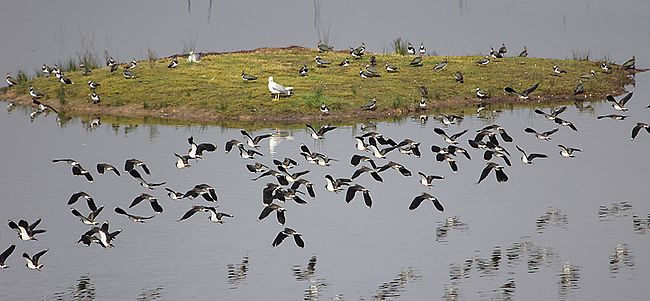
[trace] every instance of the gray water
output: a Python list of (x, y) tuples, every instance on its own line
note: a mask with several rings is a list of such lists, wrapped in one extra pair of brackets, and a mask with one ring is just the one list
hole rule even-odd
[[(0, 113), (1, 169), (0, 221), (43, 218), (41, 227), (49, 230), (35, 242), (20, 241), (9, 227), (0, 227), (0, 249), (16, 243), (17, 249), (6, 262), (11, 268), (0, 272), (0, 300), (134, 300), (224, 299), (229, 300), (371, 300), (375, 299), (546, 300), (640, 300), (650, 292), (646, 282), (650, 274), (647, 189), (643, 185), (650, 169), (646, 156), (650, 138), (644, 131), (632, 142), (629, 131), (638, 122), (648, 122), (649, 74), (637, 74), (628, 119), (623, 121), (595, 120), (597, 115), (614, 113), (608, 103), (590, 102), (585, 109), (572, 106), (561, 116), (576, 123), (579, 133), (563, 127), (546, 143), (522, 131), (527, 126), (546, 131), (556, 125), (527, 109), (504, 110), (493, 119), (480, 119), (470, 113), (460, 125), (443, 126), (431, 118), (424, 125), (416, 118), (377, 123), (377, 131), (398, 141), (407, 137), (421, 142), (422, 158), (412, 158), (393, 151), (387, 158), (404, 164), (408, 169), (447, 177), (428, 190), (419, 184), (417, 175), (406, 178), (391, 170), (381, 174), (385, 183), (378, 183), (363, 174), (357, 181), (369, 189), (374, 202), (368, 210), (359, 196), (347, 205), (343, 195), (324, 191), (324, 174), (348, 178), (354, 170), (347, 162), (354, 152), (354, 136), (362, 133), (361, 125), (338, 127), (322, 141), (314, 141), (304, 129), (263, 129), (253, 133), (281, 132), (290, 138), (262, 142), (260, 162), (270, 165), (273, 158), (295, 157), (300, 164), (295, 170), (312, 170), (304, 177), (314, 182), (317, 197), (304, 205), (287, 202), (287, 226), (302, 232), (306, 247), (301, 250), (289, 239), (274, 249), (270, 244), (282, 227), (271, 217), (257, 222), (262, 207), (261, 190), (270, 179), (255, 181), (243, 164), (254, 162), (222, 151), (226, 140), (242, 138), (238, 129), (196, 126), (102, 124), (90, 130), (87, 118), (72, 120), (59, 127), (54, 113), (29, 121), (29, 107)], [(513, 53), (526, 43), (532, 56), (565, 58), (573, 50), (590, 51), (593, 58), (607, 56), (619, 63), (635, 54), (640, 67), (647, 67), (650, 26), (647, 20), (649, 3), (641, 1), (611, 2), (466, 1), (438, 3), (357, 1), (321, 2), (320, 29), (330, 28), (330, 41), (339, 49), (365, 41), (371, 51), (381, 51), (398, 35), (443, 54), (475, 54), (504, 41)], [(32, 70), (74, 55), (80, 36), (95, 35), (94, 46), (97, 53), (106, 50), (123, 60), (145, 57), (148, 46), (161, 55), (181, 52), (184, 40), (196, 39), (199, 51), (215, 51), (295, 44), (311, 46), (317, 41), (312, 2), (213, 3), (208, 11), (209, 1), (173, 2), (13, 2), (2, 3), (0, 23), (15, 29), (0, 31), (3, 40), (0, 71)], [(97, 175), (93, 166), (102, 161), (121, 167), (128, 158), (142, 159), (152, 169), (151, 182), (166, 181), (168, 187), (184, 192), (199, 183), (213, 184), (219, 196), (218, 209), (235, 215), (221, 225), (210, 223), (203, 213), (182, 222), (175, 221), (194, 204), (211, 205), (201, 199), (170, 201), (161, 188), (150, 193), (158, 197), (165, 211), (146, 224), (135, 224), (111, 211), (116, 206), (125, 207), (144, 190), (129, 175)], [(506, 169), (510, 181), (497, 184), (492, 174), (481, 184), (475, 184), (484, 165), (481, 152), (471, 149), (472, 161), (458, 158), (459, 172), (454, 175), (446, 164), (435, 162), (429, 146), (446, 144), (431, 129), (440, 126), (453, 133), (469, 128), (460, 145), (466, 148), (474, 130), (493, 123), (504, 126), (516, 142), (506, 144), (514, 165)], [(123, 229), (110, 250), (75, 243), (88, 228), (71, 215), (66, 202), (72, 193), (84, 190), (106, 207), (98, 220), (110, 220), (111, 229)], [(174, 152), (185, 152), (189, 135), (198, 141), (217, 143), (220, 149), (186, 170), (176, 170)], [(301, 142), (340, 161), (327, 168), (310, 165), (298, 155)], [(74, 158), (95, 175), (94, 183), (71, 175), (69, 165), (51, 163), (52, 158)], [(437, 197), (446, 209), (442, 214), (425, 202), (415, 211), (407, 210), (412, 198), (424, 190)], [(51, 249), (41, 258), (45, 266), (40, 273), (25, 269), (22, 252), (34, 253), (45, 248)], [(520, 163), (515, 145), (551, 156), (530, 166)], [(573, 159), (560, 158), (557, 143), (584, 149)], [(152, 214), (146, 203), (127, 211), (142, 215)], [(628, 253), (613, 259), (618, 244)], [(263, 28), (271, 28), (283, 34), (266, 34)], [(85, 205), (80, 201), (74, 207), (86, 213)]]

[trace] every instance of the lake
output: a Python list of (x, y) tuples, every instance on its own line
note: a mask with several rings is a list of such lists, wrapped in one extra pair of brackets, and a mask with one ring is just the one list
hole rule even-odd
[[(91, 117), (79, 117), (58, 125), (56, 113), (30, 120), (31, 108), (19, 107), (10, 112), (0, 109), (1, 171), (0, 220), (42, 220), (37, 241), (20, 241), (8, 226), (0, 227), (0, 252), (15, 243), (16, 249), (6, 262), (11, 268), (0, 271), (1, 300), (177, 300), (181, 299), (270, 300), (546, 300), (643, 299), (650, 291), (645, 283), (650, 275), (650, 209), (643, 181), (650, 172), (650, 161), (645, 158), (650, 140), (645, 130), (632, 142), (629, 135), (636, 122), (650, 122), (650, 74), (636, 74), (626, 120), (595, 119), (600, 115), (616, 113), (606, 101), (571, 105), (559, 116), (574, 123), (579, 131), (560, 126), (527, 108), (503, 108), (488, 119), (467, 111), (461, 124), (445, 126), (436, 120), (433, 111), (425, 124), (416, 116), (393, 121), (376, 121), (376, 131), (397, 141), (407, 138), (420, 142), (421, 158), (390, 152), (387, 159), (375, 159), (380, 166), (391, 160), (402, 164), (414, 174), (406, 178), (393, 169), (382, 172), (382, 184), (365, 174), (354, 180), (368, 189), (374, 203), (367, 209), (360, 194), (347, 204), (344, 194), (325, 191), (325, 174), (349, 178), (356, 168), (348, 163), (356, 151), (354, 137), (363, 133), (367, 124), (339, 127), (316, 142), (306, 128), (266, 128), (251, 134), (275, 133), (275, 138), (262, 140), (259, 151), (265, 155), (255, 160), (242, 159), (236, 150), (226, 154), (223, 145), (232, 138), (244, 141), (238, 128), (193, 125), (113, 124), (107, 119), (91, 128)], [(337, 49), (366, 43), (370, 51), (389, 51), (391, 39), (400, 36), (439, 54), (477, 54), (505, 43), (513, 54), (526, 44), (531, 56), (569, 58), (573, 51), (589, 51), (592, 59), (608, 58), (619, 64), (635, 54), (638, 67), (648, 67), (650, 38), (649, 2), (559, 1), (452, 1), (444, 3), (414, 1), (302, 2), (213, 3), (209, 1), (139, 2), (60, 1), (56, 3), (29, 1), (5, 3), (0, 13), (1, 24), (14, 29), (2, 31), (0, 70), (13, 73), (18, 69), (30, 71), (75, 56), (83, 39), (94, 36), (93, 47), (101, 59), (104, 49), (120, 60), (145, 59), (149, 47), (162, 57), (176, 53), (194, 42), (198, 51), (223, 51), (295, 44), (313, 46), (319, 39), (314, 23)], [(273, 214), (261, 221), (256, 220), (263, 208), (261, 189), (274, 178), (256, 180), (244, 166), (256, 161), (271, 166), (273, 160), (289, 157), (299, 162), (294, 171), (311, 170), (303, 177), (313, 182), (316, 197), (303, 196), (307, 205), (286, 201), (286, 226), (279, 225)], [(184, 193), (201, 182), (213, 185), (218, 195), (218, 210), (234, 215), (222, 224), (211, 223), (202, 211), (182, 222), (176, 221), (193, 205), (214, 206), (203, 199), (170, 200), (163, 189), (147, 190), (122, 169), (125, 159), (140, 158), (152, 171), (143, 178)], [(467, 145), (479, 129), (494, 123), (504, 127), (515, 142), (501, 144), (512, 154), (507, 183), (497, 183), (493, 174), (476, 185), (485, 163), (482, 152)], [(69, 197), (77, 191), (87, 191), (103, 209), (97, 221), (110, 221), (110, 230), (123, 229), (111, 249), (75, 243), (90, 228), (70, 213)], [(470, 130), (458, 140), (473, 158), (456, 157), (460, 172), (454, 174), (446, 163), (436, 162), (430, 145), (447, 146), (444, 140), (432, 131), (438, 126), (450, 134)], [(198, 142), (217, 143), (218, 149), (187, 169), (176, 169), (174, 153), (186, 154), (190, 135)], [(339, 160), (326, 167), (311, 165), (300, 156), (300, 144)], [(68, 164), (50, 162), (57, 158), (74, 158), (94, 175), (94, 183), (72, 175)], [(306, 246), (299, 249), (290, 237), (274, 249), (271, 242), (285, 226), (301, 232)], [(423, 191), (435, 196), (446, 209), (439, 213), (429, 201), (411, 212), (408, 204)], [(133, 199), (145, 191), (157, 197), (164, 211), (154, 214), (147, 203), (128, 208)], [(22, 252), (31, 255), (47, 247), (41, 272), (26, 269)], [(156, 215), (142, 225), (112, 212), (116, 205), (138, 215)], [(529, 152), (548, 154), (531, 165), (522, 164), (515, 144)], [(560, 127), (548, 143), (522, 131), (528, 126), (540, 131)], [(420, 185), (417, 171), (444, 176), (429, 189)], [(96, 163), (113, 163), (122, 175), (96, 173)], [(573, 158), (561, 158), (557, 144), (583, 149)], [(86, 215), (88, 207), (81, 200), (72, 206)]]

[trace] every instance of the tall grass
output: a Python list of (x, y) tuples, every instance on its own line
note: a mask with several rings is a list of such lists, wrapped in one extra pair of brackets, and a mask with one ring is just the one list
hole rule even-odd
[(590, 50), (583, 51), (577, 50), (572, 50), (572, 59), (578, 61), (589, 61), (590, 55)]
[(394, 52), (399, 55), (407, 55), (407, 49), (408, 41), (406, 40), (402, 40), (402, 38), (400, 37), (396, 37), (398, 38), (393, 39), (392, 44)]

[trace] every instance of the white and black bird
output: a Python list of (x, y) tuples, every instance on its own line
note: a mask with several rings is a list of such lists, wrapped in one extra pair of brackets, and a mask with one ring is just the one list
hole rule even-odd
[(634, 140), (638, 134), (641, 129), (645, 129), (650, 135), (650, 126), (646, 123), (638, 122), (633, 128), (631, 134), (631, 140)]
[(328, 115), (330, 114), (330, 110), (329, 106), (325, 104), (321, 104), (320, 109), (321, 114), (324, 115)]
[(211, 202), (218, 202), (218, 197), (214, 188), (208, 184), (197, 184), (190, 190), (186, 192), (183, 196), (185, 198), (189, 198), (193, 199), (202, 196), (206, 201)]
[(190, 145), (190, 149), (187, 156), (192, 159), (202, 158), (203, 152), (211, 152), (215, 151), (218, 147), (214, 144), (210, 143), (201, 143), (197, 145), (194, 141), (193, 136), (188, 137), (188, 142)]
[(551, 130), (543, 132), (538, 132), (532, 128), (528, 127), (523, 130), (527, 133), (531, 133), (535, 135), (538, 139), (546, 141), (550, 141), (551, 139), (551, 137), (550, 136), (555, 133), (559, 130), (558, 128), (554, 128)]
[(69, 164), (72, 168), (72, 174), (75, 176), (84, 176), (89, 182), (93, 182), (93, 178), (89, 171), (88, 171), (81, 166), (78, 162), (72, 159), (66, 159), (55, 159), (51, 161), (54, 163), (61, 162), (65, 162)]
[(373, 178), (374, 179), (379, 182), (383, 182), (383, 178), (379, 175), (377, 170), (374, 168), (370, 168), (366, 166), (363, 166), (354, 171), (354, 172), (351, 177), (351, 179), (355, 179), (364, 173), (369, 173)]
[(104, 207), (103, 205), (95, 210), (90, 212), (87, 216), (85, 215), (84, 215), (74, 208), (71, 208), (71, 212), (74, 216), (78, 217), (83, 224), (90, 225), (97, 225), (98, 223), (96, 220), (97, 216), (100, 214)]
[(146, 193), (141, 193), (140, 195), (135, 198), (129, 206), (129, 208), (131, 208), (137, 205), (143, 201), (144, 200), (148, 201), (153, 210), (157, 213), (162, 213), (163, 211), (163, 207), (159, 204), (157, 199), (156, 197)]
[(577, 127), (571, 122), (567, 120), (559, 118), (560, 117), (556, 117), (552, 120), (554, 120), (554, 122), (563, 126), (566, 126), (570, 128), (575, 131), (578, 131)]
[(504, 91), (508, 93), (516, 94), (520, 99), (528, 99), (529, 97), (528, 95), (534, 91), (539, 87), (539, 83), (535, 83), (526, 89), (521, 92), (518, 92), (512, 88), (508, 86), (504, 88)]
[(595, 72), (592, 68), (592, 70), (589, 71), (591, 72), (581, 75), (580, 78), (582, 80), (589, 80), (595, 76)]
[(612, 95), (608, 94), (606, 95), (606, 99), (611, 102), (612, 102), (612, 106), (615, 110), (624, 112), (629, 110), (625, 107), (626, 103), (630, 100), (633, 95), (633, 92), (630, 92), (617, 101)]
[(399, 68), (394, 65), (391, 64), (387, 62), (385, 64), (385, 70), (389, 73), (394, 73), (399, 71)]
[(245, 82), (249, 82), (254, 81), (258, 79), (256, 76), (249, 74), (245, 73), (244, 69), (243, 71), (242, 69), (241, 76), (242, 80)]
[(32, 86), (30, 86), (30, 88), (29, 92), (30, 96), (36, 99), (39, 99), (45, 96), (41, 91), (37, 90)]
[(238, 147), (240, 155), (243, 159), (255, 159), (255, 156), (264, 156), (263, 154), (253, 149), (247, 149), (242, 145), (244, 144), (239, 144)]
[(331, 175), (325, 175), (326, 183), (325, 187), (327, 191), (338, 193), (343, 189), (343, 186), (350, 186), (351, 182), (352, 182), (351, 179), (345, 178), (338, 178), (334, 179)]
[[(279, 167), (280, 166), (287, 170), (291, 169), (296, 166), (299, 165), (295, 160), (291, 158), (286, 157), (281, 161), (274, 159), (272, 160), (273, 164)], [(261, 166), (264, 167), (267, 169), (269, 168), (264, 165)]]
[(310, 134), (312, 138), (317, 140), (321, 139), (325, 139), (324, 135), (328, 132), (333, 130), (337, 128), (336, 126), (324, 125), (320, 127), (318, 131), (314, 129), (312, 125), (306, 123), (306, 127), (310, 130)]
[(83, 191), (81, 191), (72, 194), (67, 203), (68, 205), (72, 205), (77, 202), (80, 199), (78, 198), (82, 198), (87, 201), (86, 202), (90, 210), (93, 211), (97, 210), (97, 207), (95, 203), (93, 198), (87, 193)]
[(427, 201), (431, 201), (436, 209), (441, 212), (443, 212), (444, 208), (437, 198), (425, 192), (422, 192), (422, 193), (416, 196), (412, 201), (409, 206), (409, 210), (414, 210), (419, 207), (422, 202)]
[(243, 146), (243, 143), (236, 139), (232, 139), (228, 141), (227, 141), (225, 145), (224, 150), (226, 154), (228, 153), (235, 147)]
[(309, 69), (307, 66), (308, 65), (303, 65), (298, 71), (300, 76), (303, 76), (304, 77), (308, 75)]
[(90, 80), (87, 82), (89, 87), (91, 90), (95, 90), (101, 86), (101, 84), (97, 82)]
[(126, 68), (131, 69), (133, 69), (137, 67), (138, 65), (137, 60), (133, 59), (126, 67)]
[(441, 62), (436, 64), (433, 68), (434, 71), (438, 70), (442, 70), (446, 68), (448, 64), (448, 62), (446, 58)]
[(559, 76), (564, 73), (566, 73), (566, 71), (560, 68), (556, 65), (553, 66), (553, 71), (552, 75)]
[(350, 63), (349, 59), (345, 58), (347, 59), (345, 59), (338, 64), (338, 65), (342, 67), (346, 67), (350, 65)]
[(179, 222), (189, 218), (198, 212), (203, 212), (209, 214), (208, 218), (211, 222), (216, 223), (223, 224), (223, 217), (233, 217), (232, 215), (224, 212), (217, 211), (216, 207), (195, 205), (189, 210), (178, 220)]
[(186, 155), (184, 155), (182, 156), (176, 153), (173, 154), (178, 158), (175, 164), (175, 166), (179, 169), (183, 169), (191, 167), (190, 163), (189, 165), (190, 156)]
[(571, 158), (575, 157), (574, 152), (581, 152), (582, 150), (577, 148), (569, 147), (563, 146), (565, 145), (558, 144), (558, 147), (561, 149), (560, 154), (563, 157)]
[(412, 46), (410, 42), (409, 42), (407, 46), (407, 53), (410, 55), (415, 55), (416, 51), (414, 47)]
[(457, 70), (454, 74), (454, 78), (457, 83), (464, 83), (464, 77), (461, 71)]
[(421, 44), (418, 51), (419, 51), (419, 54), (423, 56), (425, 55), (427, 51), (424, 45), (423, 44), (422, 42)]
[(366, 104), (361, 107), (363, 110), (367, 110), (371, 111), (376, 110), (377, 106), (377, 102), (375, 98), (372, 98), (371, 100), (366, 103)]
[(489, 98), (490, 97), (488, 93), (489, 92), (484, 91), (477, 87), (475, 90), (475, 93), (478, 98), (481, 99)]
[(317, 65), (317, 66), (322, 67), (328, 67), (331, 63), (331, 62), (324, 59), (319, 56), (317, 56), (315, 57), (315, 61)]
[(114, 247), (112, 243), (116, 236), (120, 234), (123, 230), (119, 230), (112, 232), (109, 231), (109, 222), (107, 221), (102, 224), (102, 227), (94, 227), (88, 231), (84, 233), (78, 241), (83, 243), (87, 246), (89, 246), (93, 243), (97, 243), (104, 248), (110, 248)]
[(378, 147), (376, 140), (377, 141), (374, 137), (370, 137), (369, 140), (369, 144), (368, 148), (372, 151), (374, 157), (384, 159), (389, 152), (399, 148), (397, 145), (389, 146), (385, 148), (379, 149), (379, 145)]
[(507, 46), (506, 48), (505, 43), (502, 43), (502, 46), (498, 49), (498, 53), (502, 55), (502, 56), (506, 54), (507, 52)]
[(434, 132), (444, 138), (445, 141), (450, 144), (458, 144), (458, 143), (457, 139), (467, 132), (468, 131), (467, 129), (453, 135), (449, 136), (443, 129), (439, 128), (434, 128)]
[(372, 200), (368, 189), (358, 184), (354, 184), (356, 185), (349, 186), (346, 192), (345, 202), (349, 203), (352, 201), (358, 191), (362, 193), (365, 205), (369, 208), (371, 208), (372, 204)]
[(174, 57), (167, 66), (167, 68), (176, 68), (179, 64), (179, 63), (176, 57)]
[(574, 95), (584, 94), (585, 90), (582, 80), (581, 79), (574, 89)]
[(499, 52), (494, 50), (493, 47), (489, 47), (491, 48), (489, 54), (491, 57), (496, 59), (499, 58), (503, 58), (502, 54)]
[(363, 68), (360, 68), (359, 74), (361, 78), (365, 79), (367, 78), (371, 78), (375, 76), (370, 72), (366, 70), (363, 70)]
[(522, 149), (517, 145), (516, 144), (516, 148), (522, 153), (521, 161), (526, 164), (533, 164), (533, 160), (537, 158), (548, 158), (548, 155), (539, 153), (534, 153), (528, 154)]
[(166, 184), (166, 182), (156, 183), (149, 182), (145, 180), (139, 172), (135, 169), (132, 169), (128, 171), (129, 175), (138, 180), (140, 185), (145, 188), (152, 190), (165, 184)]
[(293, 87), (286, 87), (275, 82), (272, 76), (271, 75), (268, 79), (268, 89), (273, 96), (277, 99), (278, 99), (278, 101), (281, 96), (289, 96), (293, 94)]
[(18, 83), (14, 77), (10, 74), (7, 74), (6, 77), (6, 82), (8, 85), (8, 87), (12, 87), (18, 84)]
[(555, 117), (556, 119), (558, 115), (565, 111), (567, 107), (566, 106), (562, 106), (558, 108), (554, 108), (549, 112), (551, 113), (547, 113), (539, 109), (535, 109), (534, 112), (538, 114), (543, 115), (549, 120), (555, 120)]
[(101, 98), (99, 94), (97, 94), (94, 90), (89, 96), (89, 97), (93, 104), (99, 104), (101, 102)]
[(477, 65), (484, 66), (490, 63), (490, 60), (488, 56), (485, 56), (485, 57), (475, 62)]
[(597, 118), (598, 120), (608, 118), (608, 119), (619, 120), (623, 120), (628, 117), (629, 117), (628, 115), (610, 114), (606, 114), (608, 115), (601, 115), (597, 116)]
[(41, 223), (41, 219), (36, 220), (34, 223), (30, 224), (25, 220), (21, 219), (17, 224), (11, 220), (8, 221), (8, 225), (11, 229), (15, 230), (18, 234), (18, 236), (21, 240), (25, 241), (38, 240), (33, 235), (41, 234), (47, 231), (43, 229), (35, 229)]
[(7, 258), (12, 254), (15, 249), (16, 245), (11, 245), (4, 251), (0, 254), (0, 270), (6, 269), (10, 267), (6, 264), (6, 262)]
[(66, 77), (62, 75), (59, 77), (59, 81), (63, 84), (70, 85), (70, 84), (74, 84), (74, 83), (71, 79)]
[(42, 257), (48, 250), (49, 249), (45, 249), (30, 257), (27, 253), (23, 253), (22, 256), (26, 261), (26, 265), (29, 269), (34, 270), (40, 271), (43, 267), (44, 266), (40, 261), (40, 257)]
[(133, 222), (140, 223), (144, 223), (148, 220), (152, 219), (156, 216), (155, 215), (147, 216), (140, 216), (131, 214), (127, 212), (123, 209), (119, 207), (115, 207), (114, 210), (115, 213), (126, 216), (127, 218)]
[(128, 79), (132, 79), (136, 78), (136, 75), (132, 70), (128, 69), (125, 68), (122, 73), (124, 77), (124, 78)]
[(518, 56), (521, 57), (527, 57), (528, 55), (528, 51), (526, 46), (524, 46), (523, 50), (520, 52)]
[(418, 175), (420, 175), (420, 183), (424, 186), (428, 188), (432, 187), (433, 185), (433, 181), (436, 180), (440, 180), (444, 179), (444, 176), (434, 175), (427, 175), (422, 172), (420, 172), (419, 170)]
[(247, 145), (254, 148), (259, 148), (259, 144), (261, 140), (272, 137), (273, 135), (269, 133), (260, 135), (254, 137), (252, 136), (246, 131), (242, 129), (240, 132), (242, 135), (246, 137)]
[(423, 66), (423, 60), (421, 56), (416, 56), (418, 57), (413, 58), (411, 62), (408, 64), (412, 67), (419, 67)]
[(439, 117), (440, 121), (445, 125), (457, 124), (464, 119), (463, 118), (463, 117), (458, 115), (448, 114), (441, 113)]
[(168, 192), (167, 195), (170, 199), (175, 200), (180, 200), (184, 198), (185, 198), (184, 193), (175, 191), (167, 187), (165, 187), (165, 190)]
[(635, 65), (636, 59), (635, 61), (635, 56), (631, 56), (633, 57), (629, 59), (628, 60), (621, 64), (621, 68), (626, 69), (635, 69)]
[(263, 209), (258, 218), (258, 220), (261, 220), (265, 218), (275, 211), (277, 220), (281, 225), (284, 225), (286, 221), (285, 213), (286, 209), (280, 205), (279, 205), (275, 203), (270, 203), (272, 204), (265, 205)]
[(401, 164), (393, 161), (389, 161), (389, 162), (382, 166), (378, 168), (377, 172), (382, 172), (389, 169), (393, 169), (398, 171), (403, 176), (407, 176), (407, 177), (412, 175), (411, 171), (409, 170)]
[(319, 42), (317, 44), (317, 48), (319, 51), (320, 52), (324, 52), (333, 51), (333, 47), (330, 45), (326, 44), (319, 40)]
[(482, 171), (479, 179), (477, 183), (478, 184), (489, 175), (490, 171), (494, 170), (495, 172), (496, 178), (498, 182), (504, 182), (508, 181), (508, 177), (503, 170), (505, 166), (502, 166), (496, 163), (490, 161)]
[(295, 242), (298, 247), (303, 248), (305, 244), (302, 238), (302, 234), (290, 228), (285, 228), (281, 231), (280, 231), (272, 243), (272, 246), (275, 247), (279, 245), (289, 236), (293, 236)]
[(149, 175), (150, 175), (150, 171), (146, 164), (143, 162), (137, 159), (129, 159), (125, 161), (125, 166), (124, 170), (128, 172), (132, 170), (136, 167), (141, 167), (146, 174)]

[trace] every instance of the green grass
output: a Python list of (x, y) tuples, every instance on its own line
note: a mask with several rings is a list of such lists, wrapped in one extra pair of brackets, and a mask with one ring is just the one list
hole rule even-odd
[[(591, 99), (602, 99), (606, 93), (620, 93), (629, 80), (625, 72), (615, 67), (610, 75), (600, 72), (600, 62), (535, 58), (505, 58), (494, 61), (484, 67), (474, 63), (481, 57), (473, 56), (426, 56), (423, 67), (410, 67), (411, 56), (392, 54), (376, 54), (381, 77), (368, 79), (360, 78), (358, 69), (368, 64), (369, 53), (361, 61), (349, 58), (352, 63), (350, 67), (340, 67), (336, 65), (348, 56), (347, 52), (332, 52), (321, 54), (312, 49), (293, 47), (280, 49), (259, 49), (255, 51), (205, 55), (199, 63), (189, 64), (184, 57), (179, 57), (180, 65), (174, 69), (168, 69), (169, 58), (157, 59), (151, 50), (148, 63), (141, 63), (133, 70), (138, 77), (134, 79), (124, 79), (121, 68), (112, 75), (105, 67), (94, 69), (89, 76), (83, 76), (79, 70), (65, 73), (76, 83), (65, 87), (63, 108), (88, 112), (110, 112), (110, 108), (128, 107), (134, 116), (154, 116), (146, 112), (182, 110), (204, 117), (196, 120), (220, 120), (265, 117), (277, 120), (280, 115), (290, 122), (292, 116), (312, 116), (315, 120), (320, 114), (318, 107), (324, 103), (331, 107), (333, 117), (344, 111), (343, 119), (357, 118), (361, 106), (374, 97), (378, 102), (377, 115), (386, 116), (396, 111), (409, 112), (418, 106), (420, 85), (426, 85), (430, 92), (430, 106), (439, 108), (465, 105), (478, 102), (474, 94), (477, 87), (488, 92), (495, 101), (515, 99), (502, 91), (506, 85), (520, 91), (537, 82), (541, 83), (538, 90), (531, 94), (529, 103), (556, 98), (564, 101), (568, 95), (572, 100), (572, 92), (581, 75), (586, 74), (592, 69), (597, 71), (597, 75), (583, 85)], [(17, 96), (26, 95), (28, 87), (32, 85), (46, 94), (46, 99), (61, 100), (60, 84), (53, 76), (28, 79), (13, 91)], [(267, 88), (267, 76), (272, 76), (280, 84), (294, 87), (295, 95), (273, 100)], [(87, 100), (90, 90), (86, 83), (89, 79), (102, 84), (97, 92), (103, 97), (98, 109)], [(330, 68), (318, 68), (314, 60), (316, 54), (333, 63)], [(258, 77), (258, 81), (246, 83), (240, 79), (241, 69)], [(551, 76), (552, 65), (557, 65), (568, 72), (560, 77)], [(450, 62), (446, 69), (433, 71), (434, 64), (446, 58)], [(398, 73), (386, 73), (383, 67), (386, 61), (401, 69)], [(453, 77), (455, 70), (463, 71), (465, 84), (456, 83)], [(298, 70), (304, 63), (309, 67), (309, 76), (299, 77)], [(184, 118), (194, 119), (186, 114)]]

